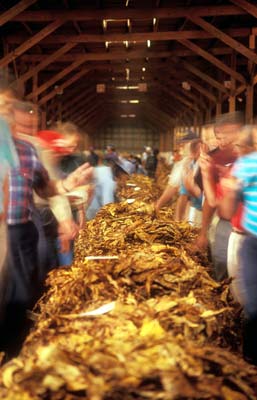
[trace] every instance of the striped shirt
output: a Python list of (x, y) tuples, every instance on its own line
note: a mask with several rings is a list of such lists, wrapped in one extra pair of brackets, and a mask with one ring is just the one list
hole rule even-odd
[(25, 223), (31, 220), (31, 214), (34, 207), (33, 198), (33, 189), (39, 188), (43, 188), (48, 184), (49, 180), (48, 173), (39, 160), (35, 148), (29, 143), (19, 139), (15, 138), (14, 142), (19, 159), (20, 164), (19, 167), (13, 168), (10, 170), (9, 177), (9, 200), (7, 222), (10, 225)]
[(232, 176), (236, 177), (240, 181), (241, 185), (241, 193), (243, 197), (244, 210), (243, 215), (242, 225), (246, 231), (250, 233), (255, 236), (257, 236), (257, 152), (254, 152), (239, 158), (234, 164), (232, 172)]

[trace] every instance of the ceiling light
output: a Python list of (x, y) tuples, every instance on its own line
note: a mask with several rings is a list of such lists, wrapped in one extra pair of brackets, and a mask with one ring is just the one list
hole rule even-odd
[(150, 48), (151, 46), (151, 41), (149, 40), (147, 40), (147, 47)]
[(134, 114), (129, 114), (128, 117), (131, 118), (135, 118), (137, 116)]
[(109, 46), (109, 42), (107, 40), (105, 43), (105, 47), (107, 50)]
[(102, 23), (103, 23), (103, 28), (106, 29), (107, 27), (107, 21), (104, 19)]
[(127, 8), (129, 4), (129, 0), (126, 0), (126, 6)]
[(127, 118), (128, 117), (127, 114), (121, 114), (120, 117), (123, 118)]
[(137, 99), (133, 100), (129, 100), (129, 103), (132, 104), (138, 104), (139, 102), (139, 100), (135, 100)]
[(156, 25), (157, 20), (154, 16), (153, 21), (153, 25)]
[(126, 100), (121, 100), (120, 102), (123, 104), (127, 104), (129, 102)]
[(146, 68), (144, 67), (142, 67), (142, 71), (145, 72), (146, 70)]

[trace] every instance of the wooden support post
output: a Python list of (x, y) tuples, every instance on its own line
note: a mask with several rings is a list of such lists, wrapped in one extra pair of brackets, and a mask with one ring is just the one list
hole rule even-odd
[[(33, 93), (36, 93), (33, 96), (33, 102), (37, 103), (38, 99), (38, 94), (37, 96), (36, 92), (38, 85), (38, 75), (37, 73), (33, 75)], [(21, 83), (24, 85), (24, 82)]]
[[(248, 65), (249, 83), (246, 88), (246, 123), (251, 124), (253, 121), (253, 111), (254, 91), (254, 84), (253, 80), (254, 80), (255, 65), (250, 61), (248, 61)], [(249, 37), (249, 48), (254, 51), (255, 51), (255, 35), (251, 34)]]
[[(233, 112), (236, 111), (236, 98), (235, 94), (236, 88), (236, 82), (233, 76), (230, 77), (231, 81), (231, 84), (229, 100), (229, 112)], [(236, 56), (235, 52), (233, 52), (231, 60), (231, 67), (234, 69), (236, 69)]]
[(41, 124), (41, 129), (44, 130), (42, 129), (46, 129), (46, 112), (44, 109), (41, 113), (41, 122), (40, 126)]
[(220, 101), (216, 103), (216, 116), (220, 115), (222, 112), (222, 104)]
[(254, 88), (253, 84), (249, 84), (251, 85), (247, 85), (246, 94), (246, 123), (251, 124), (253, 121), (253, 106), (254, 92)]

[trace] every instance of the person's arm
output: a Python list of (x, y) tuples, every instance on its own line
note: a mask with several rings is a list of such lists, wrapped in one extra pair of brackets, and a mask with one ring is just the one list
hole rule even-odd
[(218, 209), (219, 215), (223, 218), (229, 220), (232, 218), (236, 211), (239, 204), (239, 183), (237, 179), (231, 176), (232, 177), (221, 179), (221, 185), (224, 192), (224, 195), (220, 201), (219, 200)]
[(41, 178), (42, 184), (35, 185), (35, 190), (40, 197), (47, 198), (57, 195), (61, 194), (61, 195), (69, 192), (81, 185), (87, 184), (92, 179), (93, 173), (93, 169), (87, 162), (70, 174), (64, 179), (58, 180), (51, 180), (46, 178), (42, 178), (42, 171), (41, 174)]
[(202, 192), (199, 186), (195, 183), (194, 178), (194, 171), (192, 170), (190, 170), (184, 178), (183, 183), (187, 191), (191, 196), (196, 197), (200, 197), (202, 193)]
[(198, 236), (196, 239), (196, 244), (197, 248), (203, 250), (207, 248), (208, 244), (208, 230), (213, 216), (216, 209), (215, 207), (211, 207), (205, 198), (203, 205), (202, 214), (202, 223), (200, 231)]
[(213, 169), (213, 165), (211, 157), (206, 154), (202, 154), (204, 155), (201, 155), (199, 161), (199, 165), (201, 169), (203, 183), (203, 187), (206, 200), (211, 208), (216, 208), (217, 204), (216, 191), (216, 186), (214, 178)]
[(168, 185), (158, 200), (156, 201), (155, 206), (156, 211), (158, 211), (166, 204), (171, 201), (174, 196), (178, 193), (178, 187), (176, 186), (172, 186)]

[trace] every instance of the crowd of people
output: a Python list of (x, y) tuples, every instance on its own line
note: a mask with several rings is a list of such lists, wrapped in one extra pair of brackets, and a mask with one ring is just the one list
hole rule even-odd
[(29, 326), (26, 311), (32, 308), (41, 294), (45, 278), (50, 269), (71, 264), (73, 259), (73, 243), (85, 221), (93, 218), (102, 206), (116, 201), (116, 178), (121, 174), (141, 173), (152, 177), (157, 164), (157, 158), (154, 157), (155, 165), (148, 160), (153, 156), (151, 149), (147, 148), (146, 166), (142, 165), (140, 157), (129, 154), (118, 154), (113, 145), (109, 145), (102, 151), (97, 151), (92, 147), (86, 152), (82, 152), (82, 138), (77, 126), (70, 122), (57, 122), (47, 129), (40, 130), (40, 113), (38, 107), (33, 103), (22, 101), (17, 92), (4, 81), (0, 80), (0, 87), (0, 234), (1, 240), (0, 263), (0, 349), (7, 350), (7, 356), (11, 356), (17, 352), (27, 332)]
[[(81, 136), (77, 126), (69, 122), (63, 123), (57, 122), (48, 130), (39, 130), (40, 113), (34, 104), (21, 101), (15, 91), (1, 82), (0, 89), (0, 230), (1, 243), (0, 262), (0, 320), (1, 326), (0, 347), (9, 349), (9, 356), (13, 355), (12, 350), (13, 342), (17, 352), (26, 332), (26, 310), (32, 308), (41, 293), (43, 281), (51, 268), (72, 264), (74, 241), (86, 220), (93, 218), (102, 206), (116, 201), (116, 178), (121, 174), (144, 174), (155, 180), (159, 150), (146, 146), (142, 155), (118, 154), (114, 146), (110, 144), (102, 151), (96, 151), (92, 146), (85, 154), (80, 150)], [(217, 116), (214, 126), (217, 147), (212, 149), (197, 135), (192, 130), (179, 140), (173, 154), (171, 172), (167, 186), (154, 205), (157, 213), (165, 205), (176, 199), (174, 219), (178, 221), (186, 220), (200, 230), (195, 244), (195, 251), (204, 251), (210, 246), (213, 269), (213, 278), (219, 281), (231, 277), (231, 292), (237, 302), (242, 305), (245, 317), (244, 334), (244, 357), (253, 363), (257, 364), (257, 347), (255, 338), (257, 334), (257, 271), (255, 264), (257, 249), (257, 175), (255, 171), (257, 160), (257, 127), (245, 126), (242, 113), (231, 113)], [(17, 335), (19, 327), (25, 330)]]
[(191, 132), (186, 135), (179, 143), (181, 159), (174, 163), (167, 186), (155, 204), (156, 211), (176, 198), (175, 219), (179, 221), (186, 220), (191, 224), (199, 228), (199, 233), (195, 243), (195, 252), (203, 251), (210, 248), (213, 269), (212, 272), (214, 280), (221, 281), (229, 276), (231, 280), (230, 287), (233, 297), (242, 307), (244, 315), (243, 348), (244, 358), (257, 365), (257, 270), (256, 266), (257, 252), (257, 126), (244, 126), (244, 118), (241, 113), (235, 112), (218, 116), (214, 124), (214, 132), (216, 140), (216, 148), (209, 150), (207, 144)]

